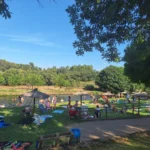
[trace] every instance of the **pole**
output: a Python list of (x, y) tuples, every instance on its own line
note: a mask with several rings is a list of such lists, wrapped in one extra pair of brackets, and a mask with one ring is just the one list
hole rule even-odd
[(140, 98), (138, 98), (138, 115), (140, 115)]
[(107, 107), (105, 107), (106, 117), (107, 119)]
[(82, 95), (80, 95), (80, 101), (82, 107)]
[(32, 116), (34, 116), (35, 108), (35, 96), (33, 100), (33, 105)]

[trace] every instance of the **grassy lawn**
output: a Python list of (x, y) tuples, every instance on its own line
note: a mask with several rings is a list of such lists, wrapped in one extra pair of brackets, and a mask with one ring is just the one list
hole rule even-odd
[(113, 140), (104, 141), (98, 140), (92, 141), (88, 143), (82, 143), (75, 148), (71, 149), (74, 150), (79, 150), (77, 149), (84, 150), (148, 150), (150, 149), (149, 145), (150, 147), (150, 131), (146, 131), (148, 132), (144, 132), (131, 134), (129, 136), (125, 137), (120, 137)]
[[(66, 127), (66, 126), (70, 124), (83, 122), (84, 121), (79, 118), (69, 119), (68, 111), (64, 109), (64, 110), (63, 114), (54, 114), (50, 111), (46, 114), (50, 114), (54, 116), (53, 117), (52, 119), (47, 119), (46, 122), (40, 125), (39, 126), (33, 123), (33, 124), (27, 126), (23, 126), (19, 124), (17, 124), (19, 120), (20, 120), (24, 117), (22, 111), (23, 108), (16, 107), (14, 108), (5, 108), (0, 110), (0, 115), (4, 115), (5, 117), (5, 122), (9, 123), (13, 124), (12, 125), (6, 128), (0, 129), (0, 141), (13, 141), (18, 140), (25, 141), (29, 141), (33, 142), (33, 143), (30, 149), (33, 150), (35, 149), (35, 145), (36, 141), (40, 136), (49, 134), (54, 133), (58, 133), (68, 131)], [(112, 112), (108, 112), (108, 118), (121, 118), (132, 117), (134, 116), (130, 113), (125, 114), (127, 115), (121, 114), (117, 114)], [(91, 103), (91, 101), (84, 101), (84, 103), (88, 105), (90, 115), (93, 115), (96, 105)], [(58, 109), (62, 109), (64, 108), (60, 107), (67, 104), (67, 102), (62, 102), (64, 103), (58, 103), (57, 108)], [(102, 112), (102, 119), (105, 119), (105, 112)], [(36, 113), (38, 114), (42, 114), (40, 113), (38, 108), (36, 108)], [(117, 103), (117, 107), (120, 108), (123, 106), (118, 104)]]

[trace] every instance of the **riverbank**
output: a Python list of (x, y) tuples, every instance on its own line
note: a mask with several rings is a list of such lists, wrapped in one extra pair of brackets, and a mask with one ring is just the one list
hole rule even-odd
[[(83, 92), (89, 94), (93, 94), (91, 93), (96, 94), (94, 93), (99, 94), (102, 92), (94, 91), (87, 91), (83, 89), (85, 88), (81, 87), (63, 87), (59, 88), (61, 87), (49, 86), (36, 86), (33, 88), (38, 88), (38, 90), (47, 94), (52, 95), (56, 94), (59, 95), (61, 94), (72, 95), (76, 93), (80, 93)], [(29, 86), (15, 86), (17, 87), (9, 86), (0, 86), (0, 96), (9, 95), (20, 95), (27, 92), (31, 91), (33, 89)]]

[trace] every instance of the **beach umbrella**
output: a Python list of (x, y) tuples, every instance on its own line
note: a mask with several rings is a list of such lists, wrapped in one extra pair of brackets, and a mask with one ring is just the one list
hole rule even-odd
[(35, 89), (30, 92), (25, 93), (19, 96), (26, 98), (26, 97), (30, 97), (33, 98), (33, 108), (32, 115), (34, 115), (35, 107), (35, 100), (36, 98), (40, 99), (44, 99), (49, 98), (49, 95), (45, 93), (38, 91), (38, 89)]
[(35, 98), (44, 99), (49, 98), (49, 95), (45, 93), (38, 91), (38, 89), (35, 89), (30, 92), (26, 92), (28, 93), (21, 94), (21, 97), (25, 97), (23, 98), (28, 97)]

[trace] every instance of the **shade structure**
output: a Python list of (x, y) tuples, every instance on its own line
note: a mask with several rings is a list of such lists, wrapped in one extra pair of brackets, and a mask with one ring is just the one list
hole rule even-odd
[(102, 94), (104, 96), (113, 96), (114, 94), (107, 92)]
[(134, 93), (131, 95), (138, 96), (145, 96), (149, 95), (145, 92), (140, 92), (142, 93)]
[(49, 98), (49, 95), (45, 93), (38, 91), (38, 89), (35, 89), (30, 92), (25, 93), (20, 96), (23, 97), (28, 97), (35, 98), (44, 99)]

